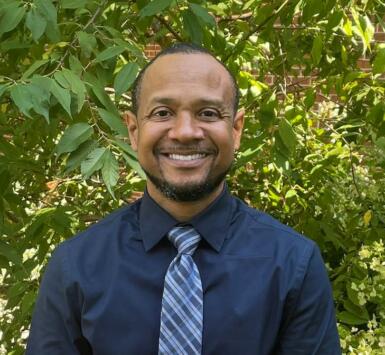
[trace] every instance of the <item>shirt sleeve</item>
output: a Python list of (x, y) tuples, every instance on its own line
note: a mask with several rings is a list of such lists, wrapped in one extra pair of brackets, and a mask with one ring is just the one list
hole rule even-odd
[(57, 248), (48, 264), (44, 275), (41, 284), (33, 315), (26, 353), (28, 355), (66, 355), (79, 354), (78, 345), (82, 338), (79, 317), (76, 310), (75, 288), (71, 287), (68, 281), (68, 270), (66, 270), (65, 255), (65, 246), (62, 245)]
[(339, 338), (337, 329), (332, 291), (324, 263), (320, 254), (318, 247), (314, 245), (307, 263), (299, 267), (303, 269), (300, 285), (294, 291), (287, 310), (287, 316), (280, 334), (281, 334), (275, 354), (284, 355), (337, 355), (341, 354)]

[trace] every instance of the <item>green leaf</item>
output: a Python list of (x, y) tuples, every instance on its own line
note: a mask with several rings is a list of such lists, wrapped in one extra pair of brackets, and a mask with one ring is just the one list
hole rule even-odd
[(129, 155), (135, 160), (137, 161), (137, 156), (135, 152), (131, 147), (130, 145), (123, 141), (117, 138), (114, 141), (118, 147), (128, 154)]
[(41, 36), (42, 36), (45, 31), (47, 25), (47, 21), (46, 20), (36, 9), (37, 8), (32, 7), (32, 8), (27, 14), (25, 23), (27, 28), (31, 31), (33, 40), (37, 42)]
[(78, 103), (78, 112), (80, 112), (84, 103), (86, 90), (85, 86), (82, 80), (74, 73), (70, 70), (63, 68), (62, 71), (56, 72), (54, 76), (58, 83), (63, 87), (71, 90), (75, 94), (77, 95)]
[(86, 58), (90, 57), (94, 49), (97, 45), (97, 42), (95, 36), (86, 32), (82, 31), (78, 31), (76, 34), (83, 54)]
[(141, 18), (155, 15), (161, 12), (170, 6), (173, 0), (153, 0), (143, 8), (139, 11), (139, 15)]
[(197, 18), (193, 12), (189, 9), (188, 10), (182, 11), (183, 25), (185, 30), (192, 42), (197, 44), (201, 44), (203, 39), (203, 34), (201, 26)]
[(50, 95), (49, 91), (44, 89), (39, 85), (35, 85), (33, 83), (29, 84), (18, 84), (11, 87), (10, 90), (11, 97), (14, 102), (22, 113), (27, 116), (31, 118), (30, 110), (33, 108), (35, 112), (42, 115), (49, 121), (49, 101)]
[(6, 91), (10, 84), (0, 84), (0, 98), (1, 98), (5, 91)]
[(199, 5), (194, 3), (190, 3), (189, 6), (193, 13), (202, 21), (210, 26), (214, 27), (216, 24), (214, 17), (211, 15), (209, 13), (206, 8), (203, 8), (203, 7)]
[(132, 169), (138, 173), (138, 174), (142, 179), (146, 179), (146, 175), (140, 165), (137, 160), (133, 159), (132, 157), (127, 154), (123, 153), (123, 156), (126, 161)]
[(106, 93), (103, 86), (102, 85), (92, 74), (88, 73), (86, 73), (85, 78), (86, 81), (89, 86), (94, 94), (95, 94), (97, 98), (102, 104), (109, 112), (115, 114), (113, 115), (119, 116), (119, 112), (113, 103), (110, 98)]
[(84, 178), (88, 178), (96, 171), (102, 168), (104, 161), (104, 155), (106, 151), (106, 148), (101, 148), (99, 147), (90, 152), (86, 159), (81, 164), (81, 172)]
[(379, 148), (385, 153), (385, 137), (381, 137), (379, 138), (375, 141), (375, 145)]
[[(364, 319), (368, 321), (370, 317), (369, 316), (368, 312), (365, 307), (361, 306), (358, 306), (349, 300), (348, 299), (343, 302), (343, 303), (345, 310), (346, 310), (350, 313), (353, 314), (362, 319)], [(366, 275), (362, 276), (365, 277), (365, 276)]]
[(244, 166), (245, 163), (252, 161), (252, 159), (260, 154), (262, 149), (263, 148), (265, 144), (264, 143), (252, 148), (247, 148), (246, 150), (239, 152), (235, 164), (236, 167)]
[(69, 58), (69, 63), (71, 71), (76, 75), (80, 76), (83, 70), (83, 67), (81, 63), (77, 57), (72, 55), (70, 55)]
[(306, 90), (305, 95), (304, 103), (307, 109), (310, 109), (314, 105), (316, 97), (316, 92), (314, 89), (310, 88), (311, 89)]
[(116, 185), (119, 178), (119, 168), (118, 163), (115, 157), (111, 152), (110, 150), (106, 150), (104, 154), (104, 160), (102, 170), (102, 176), (107, 188), (111, 195), (115, 198), (112, 188)]
[(24, 16), (25, 12), (25, 8), (18, 2), (11, 2), (0, 9), (0, 37), (4, 33), (11, 31), (17, 26)]
[(2, 241), (0, 241), (0, 255), (1, 255), (7, 258), (8, 260), (16, 265), (21, 265), (22, 263), (22, 259), (18, 252), (10, 245)]
[(87, 0), (61, 0), (61, 7), (65, 9), (75, 9), (82, 8), (87, 4)]
[(297, 144), (297, 138), (295, 133), (289, 121), (283, 118), (280, 122), (278, 131), (284, 145), (288, 148), (290, 152), (293, 152)]
[(343, 323), (351, 325), (358, 325), (367, 323), (367, 320), (358, 316), (347, 311), (343, 311), (337, 314), (337, 318)]
[(115, 93), (116, 97), (119, 97), (130, 88), (132, 84), (135, 80), (137, 74), (139, 70), (139, 67), (137, 63), (129, 63), (125, 65), (124, 65), (120, 71), (118, 73), (115, 78), (114, 83)]
[(26, 293), (25, 293), (22, 299), (21, 304), (21, 311), (23, 315), (25, 315), (31, 311), (33, 305), (34, 305), (36, 298), (36, 292), (34, 291), (30, 291)]
[(128, 137), (128, 133), (126, 125), (125, 125), (120, 117), (103, 109), (99, 108), (98, 107), (98, 112), (103, 121), (114, 131), (120, 135), (124, 137)]
[(48, 62), (47, 58), (42, 60), (38, 60), (33, 63), (23, 74), (22, 76), (22, 80), (25, 80), (39, 68)]
[(52, 80), (51, 91), (53, 95), (58, 101), (64, 109), (69, 115), (71, 118), (71, 96), (69, 91), (59, 86), (56, 81)]
[(75, 169), (80, 166), (81, 162), (86, 159), (86, 158), (92, 150), (96, 148), (96, 142), (93, 140), (88, 140), (80, 145), (77, 149), (70, 154), (66, 162), (65, 174), (66, 173), (67, 174)]
[(64, 132), (56, 148), (56, 153), (57, 151), (58, 156), (64, 153), (71, 152), (78, 148), (80, 144), (84, 142), (90, 138), (93, 132), (92, 128), (88, 123), (80, 122), (82, 123), (77, 123), (68, 127)]
[(311, 53), (314, 64), (318, 65), (321, 59), (323, 47), (323, 40), (321, 36), (319, 35), (314, 38)]
[(56, 24), (57, 22), (57, 11), (51, 0), (34, 0), (34, 2), (37, 8), (41, 15), (43, 15), (46, 20), (51, 23)]
[(373, 62), (373, 73), (376, 74), (381, 74), (385, 72), (385, 45), (380, 45), (378, 49), (377, 53)]
[(46, 19), (47, 23), (46, 27), (45, 32), (48, 38), (53, 42), (60, 42), (60, 32), (57, 23), (57, 11), (51, 0), (35, 0), (35, 4), (39, 13)]
[(374, 32), (374, 27), (371, 22), (368, 16), (363, 16), (358, 13), (355, 9), (354, 6), (351, 10), (352, 15), (355, 25), (353, 29), (356, 34), (361, 38), (363, 45), (363, 53), (365, 53), (367, 49), (371, 50), (371, 42), (373, 38)]
[(124, 46), (111, 46), (113, 47), (109, 47), (97, 55), (95, 59), (95, 62), (102, 62), (116, 56), (120, 54), (126, 50), (126, 47)]

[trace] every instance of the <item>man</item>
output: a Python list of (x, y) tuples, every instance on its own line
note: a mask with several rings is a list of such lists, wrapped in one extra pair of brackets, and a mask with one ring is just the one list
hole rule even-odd
[(232, 163), (235, 150), (239, 148), (245, 113), (238, 110), (238, 90), (235, 80), (225, 66), (202, 48), (187, 44), (177, 44), (158, 55), (139, 75), (133, 91), (133, 112), (126, 116), (131, 143), (148, 178), (146, 190), (142, 199), (116, 212), (58, 247), (49, 264), (42, 283), (32, 322), (27, 354), (172, 354), (285, 354), (289, 355), (340, 354), (331, 290), (320, 254), (314, 243), (268, 216), (249, 207), (229, 194), (224, 179)]

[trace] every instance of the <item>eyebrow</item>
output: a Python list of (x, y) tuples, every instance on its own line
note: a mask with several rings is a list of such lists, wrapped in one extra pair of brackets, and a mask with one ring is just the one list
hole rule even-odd
[[(201, 98), (194, 101), (193, 104), (196, 105), (211, 106), (216, 107), (222, 109), (228, 109), (229, 107), (222, 100), (216, 99), (209, 99)], [(170, 105), (177, 104), (179, 100), (173, 98), (167, 97), (163, 97), (159, 96), (151, 99), (150, 104), (161, 104)]]

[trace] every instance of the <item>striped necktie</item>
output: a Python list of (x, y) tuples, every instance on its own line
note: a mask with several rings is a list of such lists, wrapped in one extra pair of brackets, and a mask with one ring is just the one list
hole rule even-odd
[(203, 312), (203, 297), (201, 279), (198, 269), (191, 255), (193, 254), (196, 249), (201, 238), (199, 234), (190, 226), (176, 226), (169, 232), (168, 237), (178, 251), (177, 255), (170, 264), (166, 274), (162, 301), (161, 322), (159, 342), (159, 354), (183, 354), (187, 355), (194, 354), (201, 354), (202, 342)]

